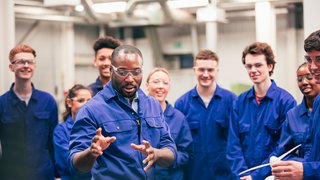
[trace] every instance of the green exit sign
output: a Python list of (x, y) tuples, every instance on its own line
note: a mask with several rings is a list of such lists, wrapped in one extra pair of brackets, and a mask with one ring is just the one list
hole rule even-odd
[(173, 47), (177, 49), (180, 49), (182, 47), (182, 43), (180, 41), (176, 41), (175, 43), (174, 41)]

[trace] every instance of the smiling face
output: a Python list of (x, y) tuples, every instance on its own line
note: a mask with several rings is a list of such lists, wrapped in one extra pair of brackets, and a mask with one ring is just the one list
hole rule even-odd
[(149, 95), (154, 97), (161, 103), (159, 104), (164, 103), (169, 91), (170, 85), (170, 80), (168, 74), (162, 71), (157, 71), (155, 72), (149, 76), (149, 79), (147, 83), (146, 81), (146, 85)]
[(320, 84), (320, 62), (318, 58), (316, 57), (320, 57), (320, 51), (313, 50), (309, 52), (306, 52), (305, 58), (306, 57), (307, 57), (311, 59), (311, 61), (307, 61), (308, 67), (310, 71), (313, 75), (316, 81), (316, 83)]
[(303, 95), (309, 98), (314, 98), (317, 96), (320, 89), (320, 84), (316, 84), (316, 80), (315, 79), (310, 72), (306, 64), (305, 66), (301, 66), (297, 71), (297, 78), (298, 86)]
[(197, 78), (198, 84), (201, 87), (207, 88), (208, 87), (213, 86), (219, 70), (217, 61), (213, 59), (208, 59), (204, 60), (200, 59), (197, 59), (193, 68), (195, 74)]
[(100, 78), (109, 80), (110, 78), (110, 69), (111, 59), (111, 55), (113, 51), (113, 49), (109, 48), (102, 48), (97, 51), (94, 62), (94, 65), (98, 68), (99, 72)]
[(9, 66), (10, 70), (15, 73), (15, 76), (16, 80), (22, 80), (27, 81), (31, 80), (32, 77), (34, 73), (35, 67), (36, 69), (35, 59), (34, 55), (31, 53), (25, 52), (21, 52), (16, 54), (15, 54), (11, 61), (10, 60), (11, 64)]
[(267, 65), (266, 58), (265, 60), (265, 55), (261, 54), (257, 55), (258, 54), (247, 54), (245, 57), (245, 67), (247, 71), (250, 78), (254, 84), (260, 84), (267, 81), (268, 80), (270, 80), (270, 77), (269, 72), (273, 69), (273, 65), (271, 64)]
[(76, 96), (71, 98), (68, 98), (67, 100), (67, 104), (68, 106), (71, 110), (72, 119), (75, 119), (75, 116), (78, 111), (80, 108), (81, 107), (92, 98), (91, 92), (87, 89), (80, 89), (76, 91)]

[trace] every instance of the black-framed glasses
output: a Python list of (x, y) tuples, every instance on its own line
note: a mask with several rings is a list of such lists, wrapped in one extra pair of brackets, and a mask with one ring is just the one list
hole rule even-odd
[(86, 99), (84, 98), (71, 98), (72, 101), (75, 101), (79, 103), (83, 103), (88, 102), (91, 98)]
[(251, 70), (253, 66), (254, 67), (257, 69), (261, 68), (264, 64), (260, 63), (257, 63), (253, 64), (245, 64), (244, 66), (247, 70)]
[(14, 64), (18, 65), (23, 66), (27, 64), (30, 65), (34, 65), (36, 63), (34, 59), (19, 59), (12, 61), (12, 63), (10, 64)]
[(112, 67), (114, 72), (119, 76), (123, 77), (127, 77), (129, 74), (130, 72), (132, 76), (137, 76), (141, 75), (142, 71), (142, 69), (141, 68), (137, 68), (133, 70), (124, 69), (122, 68), (118, 68), (114, 66), (111, 63), (111, 67)]
[(297, 80), (298, 82), (302, 82), (305, 77), (307, 80), (313, 80), (313, 75), (309, 73), (305, 75), (299, 75), (297, 76)]
[(306, 56), (308, 55), (304, 56), (305, 61), (309, 64), (312, 64), (312, 61), (314, 61), (314, 64), (318, 66), (320, 66), (320, 56)]

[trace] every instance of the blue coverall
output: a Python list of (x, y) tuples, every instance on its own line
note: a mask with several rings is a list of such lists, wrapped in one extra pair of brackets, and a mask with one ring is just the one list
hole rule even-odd
[(55, 166), (57, 174), (57, 176), (61, 178), (61, 180), (89, 180), (91, 179), (91, 175), (90, 173), (86, 173), (80, 176), (72, 175), (68, 167), (68, 163), (69, 145), (71, 129), (72, 129), (74, 122), (71, 117), (71, 115), (70, 114), (65, 122), (61, 123), (57, 125), (54, 131), (53, 139), (54, 143), (54, 148)]
[(311, 146), (311, 147), (310, 151), (306, 153), (305, 158), (303, 164), (303, 175), (305, 180), (316, 180), (320, 179), (320, 152), (319, 154), (320, 148), (320, 100), (320, 96), (318, 95), (314, 103), (312, 112), (311, 114), (310, 127), (311, 134), (310, 132), (310, 137), (308, 141)]
[(3, 180), (29, 179), (36, 180), (54, 180), (53, 144), (52, 139), (54, 129), (58, 122), (58, 112), (56, 103), (53, 97), (49, 94), (43, 91), (37, 90), (32, 84), (32, 94), (28, 105), (19, 99), (13, 90), (14, 84), (12, 84), (11, 89), (0, 97), (0, 136), (3, 154), (0, 160), (0, 179)]
[(191, 132), (193, 140), (193, 148), (192, 158), (188, 165), (186, 176), (187, 179), (194, 180), (204, 180), (213, 179), (220, 180), (232, 179), (232, 174), (230, 168), (230, 163), (226, 158), (226, 150), (230, 116), (232, 111), (232, 105), (237, 96), (229, 91), (224, 89), (217, 85), (213, 96), (207, 108), (206, 107), (195, 87), (182, 96), (176, 101), (175, 106), (180, 111), (186, 116)]
[[(296, 146), (302, 144), (298, 149), (289, 155), (288, 155), (282, 160), (293, 160), (302, 161), (306, 152), (310, 150), (310, 146), (306, 144), (307, 142), (307, 138), (310, 132), (309, 128), (310, 118), (310, 112), (306, 104), (305, 98), (303, 98), (302, 102), (297, 106), (288, 111), (286, 118), (283, 124), (281, 135), (278, 145), (274, 152), (270, 154), (266, 160), (262, 163), (269, 163), (270, 156), (276, 156), (278, 157)], [(271, 170), (269, 166), (259, 169), (251, 173), (252, 177), (256, 177), (256, 179), (263, 179), (270, 175), (271, 175)]]
[[(292, 108), (296, 106), (296, 102), (292, 96), (285, 90), (277, 86), (273, 80), (272, 83), (267, 92), (265, 97), (261, 101), (259, 106), (256, 100), (253, 87), (249, 90), (239, 95), (238, 100), (236, 101), (229, 132), (227, 154), (228, 159), (232, 160), (232, 171), (236, 177), (239, 173), (252, 167), (262, 164), (269, 154), (273, 152), (277, 145), (281, 134), (282, 125), (285, 120), (287, 112)], [(252, 172), (243, 175), (248, 175)]]
[(98, 77), (95, 82), (94, 82), (87, 86), (91, 89), (92, 93), (93, 97), (94, 96), (100, 91), (104, 88), (102, 84), (102, 81), (98, 78), (100, 77)]
[(75, 153), (83, 151), (89, 147), (97, 129), (102, 127), (102, 135), (106, 137), (116, 136), (116, 140), (104, 151), (103, 155), (99, 156), (91, 169), (91, 173), (94, 179), (147, 179), (154, 179), (154, 165), (147, 171), (142, 170), (146, 165), (141, 162), (147, 157), (139, 151), (131, 148), (130, 143), (141, 144), (143, 139), (149, 141), (152, 147), (160, 149), (166, 147), (174, 153), (175, 159), (177, 155), (176, 145), (170, 135), (168, 126), (165, 122), (162, 110), (160, 104), (152, 97), (146, 96), (139, 88), (138, 92), (138, 112), (135, 112), (127, 100), (120, 95), (116, 93), (109, 82), (102, 91), (95, 96), (88, 102), (80, 108), (76, 116), (76, 120), (71, 132), (70, 141), (69, 165), (73, 173), (79, 172), (74, 166), (72, 162)]
[(190, 153), (192, 149), (192, 138), (189, 126), (184, 115), (179, 111), (173, 107), (167, 102), (167, 106), (164, 113), (165, 120), (169, 127), (171, 135), (175, 143), (177, 148), (177, 152), (176, 167), (164, 168), (157, 165), (155, 171), (155, 180), (183, 180), (184, 176), (184, 171), (190, 159)]

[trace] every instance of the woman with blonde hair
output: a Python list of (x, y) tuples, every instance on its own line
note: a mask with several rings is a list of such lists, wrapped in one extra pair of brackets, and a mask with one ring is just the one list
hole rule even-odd
[(146, 84), (148, 94), (158, 100), (161, 106), (164, 113), (166, 123), (168, 124), (172, 138), (174, 139), (178, 152), (176, 159), (176, 164), (174, 167), (164, 168), (156, 165), (155, 172), (155, 179), (184, 179), (184, 167), (188, 162), (190, 158), (190, 154), (192, 146), (192, 138), (190, 130), (184, 115), (165, 100), (169, 92), (170, 84), (170, 80), (168, 71), (164, 68), (159, 68), (159, 67), (152, 70), (149, 74), (147, 78)]

